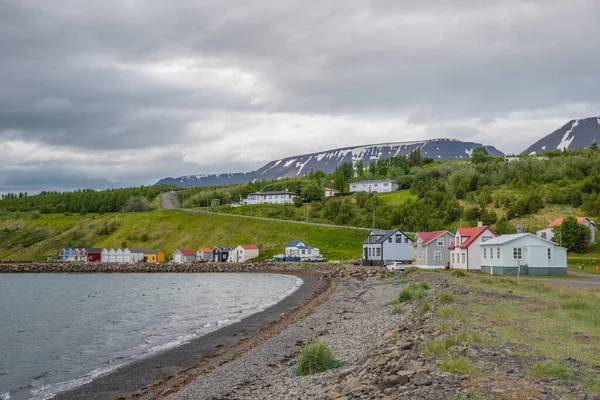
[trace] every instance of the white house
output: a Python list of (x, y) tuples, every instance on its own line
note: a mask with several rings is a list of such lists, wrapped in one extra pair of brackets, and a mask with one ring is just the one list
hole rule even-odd
[(333, 197), (338, 193), (340, 193), (340, 191), (338, 190), (326, 187), (324, 188), (323, 189), (325, 198), (326, 197)]
[(200, 248), (196, 253), (196, 260), (199, 261), (211, 261), (212, 259), (212, 249), (208, 248)]
[(246, 204), (289, 204), (293, 203), (295, 197), (297, 197), (297, 194), (292, 192), (286, 191), (271, 191), (269, 192), (260, 192), (250, 193), (247, 198), (243, 201), (245, 205)]
[(454, 243), (454, 235), (448, 231), (437, 231), (433, 232), (417, 232), (413, 246), (413, 263), (418, 266), (424, 268), (444, 268), (450, 264), (450, 249), (447, 247)]
[(192, 250), (184, 249), (177, 249), (173, 254), (172, 256), (173, 262), (178, 263), (183, 263), (192, 262), (196, 260), (196, 254), (197, 253)]
[(144, 262), (144, 261), (146, 250), (141, 248), (130, 248), (126, 250), (128, 250), (130, 254), (130, 260), (129, 262), (135, 263), (140, 262)]
[(517, 267), (522, 275), (540, 275), (567, 274), (567, 249), (559, 246), (555, 243), (530, 233), (506, 234), (480, 244), (482, 259), (481, 271), (494, 275), (502, 275), (509, 274), (517, 276)]
[[(557, 218), (550, 222), (547, 228), (540, 230), (536, 232), (537, 236), (544, 238), (551, 241), (561, 242), (560, 234), (557, 238), (554, 237), (553, 228), (556, 226), (561, 226), (565, 218)], [(585, 217), (578, 217), (577, 220), (578, 223), (587, 227), (590, 231), (590, 243), (591, 245), (595, 244), (595, 224), (589, 218)]]
[(123, 263), (124, 261), (124, 256), (123, 249), (119, 248), (115, 250), (115, 262), (119, 263)]
[(481, 251), (478, 245), (492, 239), (498, 236), (487, 226), (479, 226), (475, 228), (458, 228), (455, 236), (454, 243), (449, 246), (450, 252), (450, 262), (451, 268), (457, 269), (474, 270), (481, 270)]
[(254, 245), (239, 245), (230, 252), (229, 256), (229, 260), (233, 262), (244, 262), (251, 259), (257, 258), (259, 254), (259, 249)]
[(371, 230), (367, 238), (363, 243), (363, 265), (382, 265), (387, 261), (406, 261), (411, 260), (413, 252), (412, 246), (413, 242), (406, 234), (397, 229), (391, 230)]
[(116, 251), (114, 248), (110, 248), (109, 250), (108, 248), (108, 262), (112, 263), (116, 262)]
[(102, 263), (106, 263), (109, 262), (109, 249), (105, 248), (104, 248), (101, 253), (101, 261)]
[(369, 192), (376, 192), (381, 193), (386, 192), (390, 192), (394, 191), (398, 189), (398, 185), (395, 181), (387, 179), (383, 179), (379, 180), (369, 180), (350, 183), (350, 192), (358, 192), (362, 191)]
[(320, 249), (307, 245), (300, 240), (295, 240), (288, 243), (285, 247), (285, 255), (286, 261), (301, 261), (306, 259), (312, 256), (320, 256)]

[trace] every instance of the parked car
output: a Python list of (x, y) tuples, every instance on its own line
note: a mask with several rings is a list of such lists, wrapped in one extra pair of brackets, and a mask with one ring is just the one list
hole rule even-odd
[(283, 254), (278, 254), (272, 257), (272, 261), (285, 261), (285, 255)]
[(324, 257), (320, 256), (310, 256), (312, 257), (308, 257), (307, 260), (309, 262), (324, 262), (327, 260)]
[(354, 265), (361, 265), (361, 260), (358, 260), (354, 259), (356, 260), (351, 260), (350, 259), (349, 264)]
[(405, 269), (405, 267), (403, 263), (398, 261), (399, 262), (392, 262), (385, 265), (386, 269), (389, 270), (395, 270), (404, 271)]

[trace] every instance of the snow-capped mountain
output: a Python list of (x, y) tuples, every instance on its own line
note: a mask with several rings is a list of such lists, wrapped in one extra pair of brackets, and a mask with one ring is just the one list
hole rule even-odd
[(525, 150), (522, 154), (540, 154), (546, 151), (555, 150), (562, 150), (565, 148), (571, 150), (588, 147), (594, 143), (600, 143), (600, 117), (592, 117), (590, 118), (572, 120), (559, 129), (546, 136), (535, 143)]
[[(366, 166), (373, 160), (401, 155), (405, 156), (415, 149), (420, 149), (422, 157), (429, 157), (435, 160), (464, 159), (470, 158), (473, 150), (483, 146), (482, 144), (448, 139), (434, 139), (423, 141), (390, 143), (367, 145), (329, 150), (321, 152), (296, 156), (272, 161), (256, 171), (245, 173), (210, 175), (193, 175), (161, 179), (156, 185), (163, 184), (185, 186), (207, 186), (240, 183), (263, 179), (268, 180), (277, 178), (298, 176), (314, 171), (321, 170), (327, 173), (332, 173), (339, 164), (346, 162), (352, 162), (355, 167), (360, 160)], [(500, 156), (504, 154), (492, 146), (485, 146), (490, 155)]]

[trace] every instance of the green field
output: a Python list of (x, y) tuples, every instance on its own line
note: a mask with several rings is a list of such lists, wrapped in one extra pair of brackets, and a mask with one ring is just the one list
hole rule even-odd
[(394, 206), (395, 205), (399, 205), (404, 203), (411, 199), (416, 200), (418, 196), (411, 194), (410, 190), (400, 190), (393, 192), (387, 193), (377, 194), (377, 197), (382, 200), (385, 204)]
[(362, 241), (368, 232), (355, 229), (322, 227), (291, 223), (248, 219), (223, 215), (193, 214), (180, 211), (156, 212), (73, 215), (54, 214), (34, 215), (23, 214), (0, 216), (0, 260), (44, 260), (48, 257), (56, 258), (58, 251), (64, 247), (136, 247), (162, 249), (168, 255), (178, 248), (197, 249), (201, 247), (212, 247), (216, 245), (235, 246), (242, 244), (256, 244), (261, 252), (261, 259), (270, 258), (275, 254), (284, 253), (284, 245), (292, 240), (299, 239), (320, 249), (322, 254), (329, 259), (344, 259), (360, 258)]

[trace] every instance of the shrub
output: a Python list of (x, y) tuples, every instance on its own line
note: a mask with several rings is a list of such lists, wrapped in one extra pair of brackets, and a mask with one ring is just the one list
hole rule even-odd
[(438, 293), (438, 298), (441, 304), (449, 304), (455, 302), (455, 296), (450, 292), (445, 291)]
[(323, 338), (318, 341), (313, 337), (302, 349), (300, 353), (300, 358), (297, 367), (297, 373), (300, 375), (308, 375), (326, 371), (341, 366), (340, 362), (336, 360), (333, 352), (327, 345)]
[(396, 304), (406, 302), (412, 300), (418, 300), (423, 299), (426, 295), (426, 289), (423, 288), (421, 284), (411, 283), (409, 285), (403, 288), (400, 292), (398, 296), (394, 301)]
[(145, 197), (141, 196), (133, 196), (128, 199), (126, 204), (123, 209), (124, 212), (138, 212), (149, 211), (151, 207), (148, 201)]

